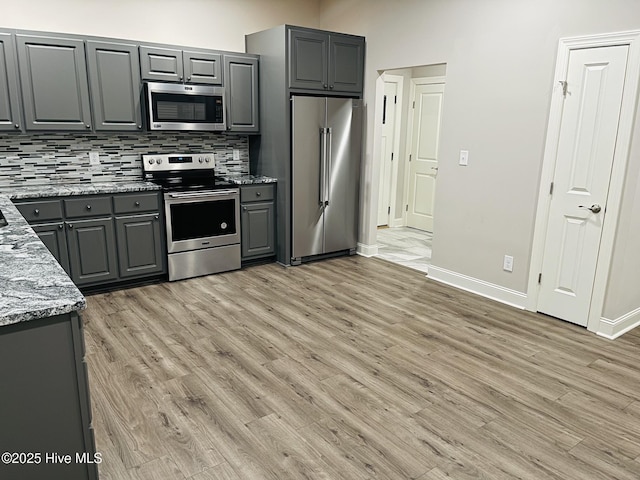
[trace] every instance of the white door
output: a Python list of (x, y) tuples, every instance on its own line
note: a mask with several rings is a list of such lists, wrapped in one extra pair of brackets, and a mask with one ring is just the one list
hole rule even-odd
[(616, 142), (627, 61), (628, 45), (571, 50), (565, 87), (566, 91), (563, 107), (543, 261), (538, 302), (538, 311), (584, 326), (587, 324)]
[(414, 87), (410, 158), (408, 176), (408, 198), (406, 214), (406, 226), (433, 232), (433, 216), (436, 181), (438, 166), (438, 155), (439, 139), (444, 91), (444, 84), (418, 84)]
[(377, 226), (390, 225), (391, 202), (393, 164), (395, 154), (394, 150), (395, 142), (396, 116), (396, 103), (398, 84), (394, 82), (385, 82), (384, 88), (381, 145), (380, 150), (381, 154), (380, 163), (380, 184), (379, 189), (380, 195), (378, 203), (378, 217)]

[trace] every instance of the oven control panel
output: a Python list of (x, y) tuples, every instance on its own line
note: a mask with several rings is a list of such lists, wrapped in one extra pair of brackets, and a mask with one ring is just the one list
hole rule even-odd
[(143, 171), (148, 172), (176, 171), (197, 170), (213, 170), (215, 167), (215, 153), (199, 153), (197, 154), (151, 154), (142, 156), (143, 164)]

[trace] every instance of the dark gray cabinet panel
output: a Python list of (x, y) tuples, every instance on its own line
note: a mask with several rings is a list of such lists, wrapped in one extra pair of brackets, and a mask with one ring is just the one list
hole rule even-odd
[(217, 85), (222, 85), (222, 55), (218, 53), (189, 51), (183, 51), (183, 58), (184, 74), (187, 83), (193, 83)]
[(142, 76), (143, 80), (179, 82), (183, 80), (184, 75), (182, 57), (182, 50), (178, 49), (164, 48), (145, 46), (140, 46), (140, 60)]
[(273, 256), (275, 252), (275, 185), (270, 183), (265, 185), (246, 185), (241, 187), (241, 248), (243, 261), (252, 260)]
[(0, 32), (0, 131), (20, 131), (22, 123), (19, 96), (17, 69), (17, 65), (13, 37), (10, 33)]
[(61, 201), (56, 199), (57, 200), (47, 200), (19, 203), (15, 205), (25, 219), (31, 224), (45, 221), (62, 220), (63, 216)]
[(115, 232), (113, 225), (113, 219), (109, 218), (74, 221), (66, 221), (71, 271), (71, 278), (78, 287), (91, 284), (104, 283), (118, 279)]
[(60, 221), (60, 222), (48, 224), (40, 224), (32, 227), (35, 232), (66, 272), (70, 275), (69, 259), (66, 238), (66, 233), (64, 227), (64, 222)]
[(72, 218), (93, 217), (97, 216), (110, 215), (112, 211), (111, 202), (111, 196), (87, 195), (81, 197), (71, 198), (63, 200), (64, 208), (67, 218)]
[(258, 58), (252, 57), (229, 55), (224, 56), (227, 111), (227, 126), (229, 131), (255, 133), (259, 132), (258, 72)]
[(45, 37), (16, 34), (26, 130), (87, 130), (91, 128), (88, 84), (85, 59), (84, 44), (82, 40), (58, 37)]
[(95, 130), (111, 131), (135, 131), (142, 128), (142, 117), (140, 101), (140, 70), (138, 48), (135, 44), (87, 41), (87, 63), (90, 86), (93, 115), (93, 122)]
[(330, 39), (329, 88), (336, 91), (360, 93), (363, 89), (364, 53), (365, 42), (363, 37), (358, 37), (343, 35), (331, 34)]
[(289, 87), (302, 89), (325, 90), (328, 88), (328, 71), (329, 35), (324, 33), (292, 29), (289, 32)]
[[(4, 326), (0, 330), (0, 364), (11, 367), (3, 368), (0, 377), (2, 392), (0, 396), (0, 410), (2, 414), (2, 433), (0, 437), (0, 452), (40, 452), (41, 463), (1, 465), (2, 478), (28, 480), (56, 479), (75, 480), (94, 480), (98, 478), (96, 463), (76, 462), (76, 454), (86, 454), (89, 459), (94, 460), (95, 446), (91, 430), (91, 412), (83, 353), (81, 320), (76, 313)], [(49, 451), (72, 455), (72, 462), (68, 464), (46, 462), (44, 455)]]
[(121, 278), (145, 276), (157, 273), (162, 273), (164, 269), (164, 251), (163, 234), (159, 214), (142, 215), (115, 217), (116, 227), (119, 268)]
[(363, 37), (311, 30), (291, 28), (289, 32), (289, 88), (298, 89), (361, 93), (363, 88), (364, 56), (364, 49), (365, 45)]

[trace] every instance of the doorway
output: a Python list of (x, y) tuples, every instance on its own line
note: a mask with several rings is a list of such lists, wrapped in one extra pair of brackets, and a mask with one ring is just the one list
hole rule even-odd
[[(441, 110), (446, 71), (446, 64), (439, 64), (382, 71), (377, 88), (376, 138), (379, 175), (377, 222), (377, 249), (381, 257), (425, 272), (430, 261), (433, 230), (433, 198), (437, 173), (437, 155)], [(430, 223), (419, 222), (426, 215), (430, 217)], [(395, 95), (394, 102), (390, 102), (391, 95)], [(418, 167), (413, 169), (411, 163)], [(410, 92), (409, 96), (402, 92)]]
[(555, 89), (552, 101), (539, 197), (529, 284), (529, 308), (597, 331), (603, 306), (630, 142), (638, 83), (637, 73), (640, 56), (637, 45), (631, 46), (640, 37), (638, 32), (560, 40), (556, 70)]

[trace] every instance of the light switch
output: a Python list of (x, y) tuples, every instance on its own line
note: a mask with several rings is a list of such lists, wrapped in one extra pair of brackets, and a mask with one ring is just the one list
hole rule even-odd
[(460, 150), (459, 165), (463, 166), (467, 166), (468, 165), (469, 151), (465, 150)]
[(514, 260), (513, 256), (506, 255), (504, 256), (503, 265), (503, 270), (507, 271), (508, 272), (512, 272), (513, 270), (513, 264)]
[(240, 160), (240, 153), (238, 149), (233, 149), (233, 160), (237, 161)]
[(95, 166), (100, 165), (99, 152), (89, 152), (89, 157), (90, 165)]

